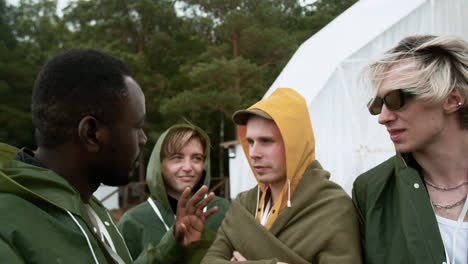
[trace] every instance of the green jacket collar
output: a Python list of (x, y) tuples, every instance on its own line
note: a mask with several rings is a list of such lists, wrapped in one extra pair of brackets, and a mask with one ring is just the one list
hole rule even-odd
[(64, 210), (67, 210), (77, 215), (81, 215), (81, 206), (82, 204), (80, 196), (77, 190), (73, 188), (71, 184), (62, 177), (51, 170), (41, 167), (14, 160), (16, 153), (13, 154), (14, 151), (19, 151), (19, 149), (13, 147), (5, 144), (0, 144), (0, 153), (2, 153), (0, 160), (0, 192), (12, 193), (35, 203), (45, 203), (53, 205)]
[(401, 263), (403, 259), (410, 263), (442, 263), (445, 259), (445, 253), (437, 222), (426, 187), (420, 173), (420, 167), (410, 154), (397, 153), (395, 156), (360, 176), (355, 182), (353, 190), (353, 198), (362, 221), (361, 231), (365, 233), (363, 244), (367, 258), (365, 263)]
[[(423, 179), (421, 175), (421, 168), (411, 154), (405, 154), (397, 153), (397, 161), (395, 165), (396, 175), (396, 189), (400, 198), (399, 200), (401, 211), (401, 218), (404, 222), (402, 229), (404, 236), (407, 240), (409, 250), (412, 252), (422, 252), (428, 248), (433, 252), (444, 253), (440, 250), (444, 248), (435, 214), (432, 207), (430, 198)], [(426, 238), (425, 241), (421, 241), (422, 236)], [(443, 256), (439, 256), (441, 259)]]

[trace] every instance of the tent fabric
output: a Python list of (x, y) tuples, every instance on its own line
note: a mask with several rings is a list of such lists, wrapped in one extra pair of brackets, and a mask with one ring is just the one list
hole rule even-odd
[(229, 167), (229, 178), (230, 196), (232, 200), (241, 192), (252, 188), (256, 186), (257, 182), (254, 177), (249, 164), (243, 152), (242, 146), (240, 144), (236, 144), (230, 147), (230, 153), (232, 153), (232, 157), (230, 154)]
[[(415, 34), (432, 34), (455, 35), (468, 40), (468, 0), (361, 0), (352, 6), (325, 27), (302, 44), (264, 96), (267, 96), (279, 87), (287, 87), (295, 89), (305, 97), (308, 104), (316, 140), (316, 156), (326, 170), (331, 172), (331, 179), (339, 184), (350, 194), (352, 183), (357, 176), (387, 159), (395, 153), (393, 145), (384, 127), (378, 124), (377, 117), (369, 115), (366, 105), (371, 95), (359, 80), (360, 73), (367, 63), (398, 43), (404, 37)], [(244, 166), (232, 167), (242, 163), (236, 159), (245, 159), (242, 155), (236, 155), (235, 159), (231, 159), (230, 178), (236, 178), (235, 182), (231, 182), (231, 197), (235, 197), (246, 186), (253, 184), (254, 178), (249, 168)], [(237, 187), (236, 182), (242, 182)]]

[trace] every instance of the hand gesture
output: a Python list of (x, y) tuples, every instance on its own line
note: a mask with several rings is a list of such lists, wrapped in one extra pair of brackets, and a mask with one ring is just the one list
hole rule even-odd
[(204, 185), (192, 196), (190, 196), (192, 190), (188, 187), (186, 188), (180, 197), (178, 201), (176, 216), (176, 222), (174, 230), (174, 235), (177, 242), (183, 246), (187, 246), (192, 242), (200, 240), (205, 222), (212, 215), (219, 209), (216, 206), (203, 213), (203, 209), (212, 201), (215, 196), (213, 192), (209, 193), (207, 197), (203, 199), (204, 194), (208, 191), (208, 187)]

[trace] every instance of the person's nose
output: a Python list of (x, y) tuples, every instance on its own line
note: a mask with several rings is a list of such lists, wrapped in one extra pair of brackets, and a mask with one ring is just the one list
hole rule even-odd
[(147, 141), (147, 137), (143, 129), (141, 131), (141, 136), (140, 134), (139, 140), (140, 146), (142, 146), (146, 145)]
[(382, 107), (380, 115), (379, 113), (378, 122), (383, 125), (387, 124), (387, 123), (395, 120), (396, 118), (396, 114), (392, 111), (387, 108), (385, 104)]
[(193, 169), (192, 165), (191, 160), (190, 158), (184, 158), (183, 164), (182, 165), (182, 169), (183, 171), (188, 172), (192, 170)]
[(259, 145), (255, 143), (254, 143), (250, 145), (249, 151), (249, 155), (251, 159), (255, 160), (261, 158), (262, 156), (261, 150)]

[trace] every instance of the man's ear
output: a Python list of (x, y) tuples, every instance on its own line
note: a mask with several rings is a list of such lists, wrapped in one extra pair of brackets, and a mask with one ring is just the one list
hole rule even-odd
[(89, 115), (82, 118), (79, 123), (78, 128), (78, 133), (79, 139), (84, 148), (89, 152), (96, 153), (100, 151), (105, 141), (105, 134), (103, 125), (94, 117)]
[(454, 89), (449, 95), (446, 99), (443, 105), (443, 107), (445, 111), (445, 113), (449, 114), (455, 112), (462, 107), (465, 103), (465, 97), (461, 92), (459, 89)]

